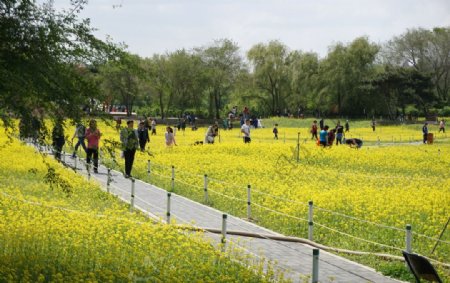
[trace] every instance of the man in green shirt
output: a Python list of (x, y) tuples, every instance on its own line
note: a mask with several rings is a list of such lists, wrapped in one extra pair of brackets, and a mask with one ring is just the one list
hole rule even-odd
[(134, 124), (134, 120), (127, 120), (127, 127), (123, 128), (120, 133), (120, 139), (122, 143), (122, 148), (125, 160), (125, 178), (131, 178), (131, 172), (133, 164), (136, 151), (139, 146), (139, 141), (138, 134), (137, 130), (133, 128)]

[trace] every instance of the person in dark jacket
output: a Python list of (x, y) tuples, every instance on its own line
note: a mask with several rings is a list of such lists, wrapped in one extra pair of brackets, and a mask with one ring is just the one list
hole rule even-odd
[(145, 151), (145, 147), (147, 142), (150, 142), (149, 136), (149, 132), (147, 127), (146, 127), (144, 122), (140, 122), (139, 126), (138, 127), (138, 133), (140, 149), (142, 152)]
[(428, 124), (426, 121), (422, 129), (423, 135), (423, 142), (424, 144), (427, 143), (428, 133)]
[(64, 133), (63, 122), (62, 120), (58, 120), (54, 126), (52, 133), (52, 144), (54, 151), (54, 155), (56, 160), (61, 161), (61, 155), (62, 149), (65, 143)]
[(125, 160), (125, 178), (131, 178), (131, 172), (134, 161), (135, 153), (139, 146), (139, 139), (137, 130), (133, 128), (134, 123), (132, 119), (127, 122), (127, 127), (122, 129), (120, 135), (120, 139), (122, 143), (122, 147), (123, 153)]

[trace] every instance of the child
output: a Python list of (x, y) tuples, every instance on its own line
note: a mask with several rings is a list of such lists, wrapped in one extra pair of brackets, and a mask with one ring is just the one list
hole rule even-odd
[(274, 139), (278, 140), (278, 128), (277, 130), (278, 124), (275, 124), (274, 128), (273, 129)]

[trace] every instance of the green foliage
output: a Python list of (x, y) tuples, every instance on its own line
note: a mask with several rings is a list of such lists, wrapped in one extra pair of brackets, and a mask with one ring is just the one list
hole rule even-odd
[(266, 95), (267, 104), (270, 105), (271, 114), (274, 114), (286, 106), (288, 94), (288, 78), (287, 76), (288, 64), (287, 60), (288, 56), (288, 47), (278, 41), (270, 41), (267, 45), (260, 43), (251, 48), (246, 55), (254, 68), (254, 82), (257, 87), (263, 91)]
[(440, 110), (439, 111), (439, 115), (442, 116), (446, 117), (450, 117), (450, 106), (445, 106)]
[[(88, 20), (81, 20), (76, 17), (87, 2), (83, 0), (72, 1), (71, 11), (55, 12), (51, 1), (41, 4), (31, 1), (7, 0), (0, 2), (0, 108), (2, 112), (16, 115), (28, 120), (36, 116), (35, 111), (52, 116), (64, 116), (76, 118), (80, 117), (82, 107), (88, 105), (98, 92), (95, 84), (90, 75), (96, 68), (92, 67), (105, 60), (114, 51), (114, 47), (95, 38), (92, 33)], [(7, 120), (9, 115), (3, 115), (2, 119)]]
[(421, 28), (417, 29), (410, 29), (402, 35), (394, 37), (386, 46), (384, 54), (384, 58), (387, 63), (399, 66), (411, 66), (422, 73), (426, 74), (430, 74), (433, 84), (434, 89), (439, 101), (444, 102), (448, 102), (450, 98), (450, 69), (448, 64), (450, 53), (450, 27), (441, 27), (430, 30), (426, 30)]
[(392, 39), (383, 49), (365, 37), (360, 37), (347, 44), (339, 43), (330, 47), (327, 57), (320, 59), (316, 53), (306, 53), (299, 50), (289, 50), (287, 46), (277, 40), (254, 45), (247, 53), (248, 67), (244, 63), (237, 44), (228, 39), (217, 40), (209, 45), (188, 50), (182, 49), (162, 55), (158, 54), (144, 59), (129, 53), (122, 47), (100, 41), (93, 36), (89, 21), (77, 17), (86, 4), (87, 0), (74, 0), (69, 11), (56, 12), (51, 1), (42, 4), (32, 1), (7, 0), (0, 3), (0, 116), (5, 122), (12, 115), (23, 118), (25, 126), (36, 118), (65, 116), (79, 121), (85, 109), (90, 114), (101, 102), (108, 106), (115, 104), (125, 105), (129, 115), (136, 105), (152, 110), (149, 114), (154, 115), (156, 108), (160, 117), (177, 116), (190, 109), (194, 113), (205, 113), (210, 118), (223, 118), (235, 104), (240, 109), (248, 105), (252, 112), (261, 115), (273, 114), (286, 110), (292, 113), (314, 114), (356, 116), (388, 115), (392, 120), (396, 118), (398, 108), (406, 115), (405, 106), (412, 104), (425, 114), (436, 105), (447, 105), (450, 91), (450, 69), (448, 65), (450, 50), (450, 30), (447, 26), (431, 30), (413, 29)]

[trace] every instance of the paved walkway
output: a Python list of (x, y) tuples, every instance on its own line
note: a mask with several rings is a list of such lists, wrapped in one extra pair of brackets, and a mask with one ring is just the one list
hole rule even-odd
[[(304, 278), (310, 277), (312, 270), (312, 247), (304, 244), (235, 236), (228, 235), (226, 240), (237, 243), (249, 252), (266, 258), (272, 261), (276, 261), (278, 266), (283, 270), (286, 276), (296, 282), (304, 282)], [(319, 282), (400, 282), (384, 276), (370, 268), (321, 250), (319, 258)], [(172, 194), (171, 201), (171, 218), (180, 224), (187, 223), (206, 228), (222, 229), (222, 217), (223, 213), (215, 209), (190, 200), (184, 197)], [(135, 205), (138, 209), (164, 220), (166, 220), (167, 194), (165, 190), (144, 182), (135, 180)], [(131, 180), (123, 177), (122, 172), (112, 171), (112, 182), (110, 186), (110, 192), (129, 202), (131, 197)], [(244, 220), (228, 215), (227, 230), (243, 231), (267, 235), (281, 235), (274, 232)], [(98, 174), (91, 174), (91, 178), (99, 182), (106, 191), (107, 184), (107, 170), (104, 166), (100, 166)], [(78, 173), (87, 176), (87, 171), (80, 161), (78, 161)], [(75, 160), (66, 155), (64, 159), (67, 164), (73, 167)], [(210, 237), (219, 242), (222, 235), (207, 233)]]

